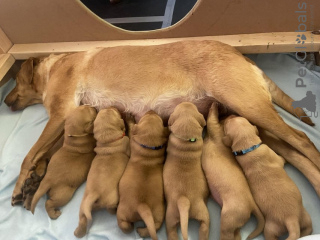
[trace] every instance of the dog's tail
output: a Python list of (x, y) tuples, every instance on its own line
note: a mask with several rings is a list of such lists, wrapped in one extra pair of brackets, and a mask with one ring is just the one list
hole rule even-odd
[(50, 190), (50, 186), (45, 180), (44, 178), (42, 182), (41, 182), (39, 187), (35, 194), (31, 203), (31, 209), (30, 209), (32, 213), (33, 214), (34, 214), (35, 208), (38, 202), (42, 196)]
[[(294, 100), (280, 89), (265, 73), (262, 73), (263, 77), (267, 84), (270, 92), (271, 93), (272, 101), (280, 107), (282, 108), (291, 114), (302, 120), (302, 121), (311, 126), (314, 126), (314, 124), (304, 111), (302, 108), (293, 108), (292, 103)], [(246, 57), (245, 56), (246, 61), (257, 67), (257, 65), (250, 59)]]
[(146, 204), (140, 204), (137, 210), (140, 216), (146, 225), (150, 235), (153, 240), (157, 240), (158, 238), (156, 232), (156, 230), (154, 220), (150, 207)]
[(263, 74), (263, 76), (268, 85), (270, 93), (271, 93), (272, 99), (273, 102), (285, 110), (298, 118), (302, 119), (300, 120), (311, 126), (315, 125), (312, 121), (307, 115), (302, 108), (299, 107), (295, 108), (291, 105), (294, 101), (294, 100), (280, 89), (266, 74)]
[(263, 231), (265, 224), (265, 219), (262, 213), (257, 205), (255, 203), (255, 206), (252, 212), (255, 217), (256, 217), (257, 221), (257, 226), (255, 230), (246, 238), (248, 239), (252, 239), (256, 237)]
[(188, 222), (189, 216), (190, 202), (188, 198), (183, 196), (178, 199), (177, 204), (179, 210), (180, 218), (181, 232), (184, 240), (188, 240)]

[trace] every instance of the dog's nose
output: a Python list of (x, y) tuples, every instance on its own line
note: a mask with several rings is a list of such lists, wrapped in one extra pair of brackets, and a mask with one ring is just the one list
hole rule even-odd
[(9, 97), (7, 96), (4, 101), (5, 104), (9, 107), (13, 105), (14, 101), (10, 101)]

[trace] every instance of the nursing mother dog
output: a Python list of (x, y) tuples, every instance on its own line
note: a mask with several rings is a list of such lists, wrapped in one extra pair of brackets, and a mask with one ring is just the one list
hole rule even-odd
[[(13, 110), (20, 110), (32, 104), (43, 103), (49, 115), (49, 120), (42, 134), (26, 156), (22, 164), (20, 174), (15, 186), (12, 197), (12, 205), (22, 202), (28, 193), (23, 191), (31, 181), (25, 181), (35, 172), (42, 174), (37, 168), (44, 155), (62, 135), (64, 122), (68, 113), (81, 104), (88, 104), (100, 109), (113, 106), (122, 111), (128, 112), (135, 116), (137, 121), (149, 110), (153, 110), (166, 121), (177, 104), (186, 101), (194, 103), (202, 114), (206, 115), (213, 100), (219, 102), (231, 110), (244, 117), (252, 123), (269, 131), (295, 148), (320, 168), (320, 153), (305, 134), (288, 126), (281, 118), (272, 106), (272, 101), (292, 113), (291, 103), (293, 100), (283, 92), (257, 67), (234, 48), (221, 42), (206, 40), (188, 40), (168, 44), (149, 46), (124, 46), (94, 49), (89, 51), (70, 54), (52, 55), (40, 59), (30, 58), (23, 64), (17, 76), (17, 85), (5, 99), (5, 103)], [(306, 123), (312, 125), (310, 118), (303, 118)], [(297, 115), (301, 116), (306, 114), (300, 109)]]

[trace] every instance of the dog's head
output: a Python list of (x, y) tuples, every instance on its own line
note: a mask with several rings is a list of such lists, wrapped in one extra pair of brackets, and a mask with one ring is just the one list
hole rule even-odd
[(82, 135), (91, 134), (93, 133), (94, 124), (94, 120), (96, 119), (97, 112), (95, 108), (88, 105), (83, 105), (78, 107), (69, 114), (66, 119), (65, 126), (65, 134), (72, 136), (78, 136)]
[(183, 102), (176, 106), (173, 113), (170, 115), (169, 119), (168, 124), (170, 131), (179, 136), (186, 139), (198, 137), (202, 137), (202, 134), (203, 128), (206, 124), (206, 122), (202, 114), (198, 111), (197, 107), (193, 104), (188, 102)]
[(132, 129), (132, 137), (140, 143), (145, 144), (151, 146), (159, 146), (164, 144), (167, 140), (169, 133), (167, 128), (163, 126), (163, 121), (160, 116), (153, 111), (148, 111), (139, 121), (139, 123), (134, 125)]
[(35, 58), (30, 58), (22, 64), (20, 70), (17, 74), (16, 79), (16, 84), (15, 88), (11, 91), (5, 99), (4, 103), (14, 111), (23, 109), (30, 105), (36, 104), (38, 103), (42, 103), (42, 92), (40, 92), (36, 83), (36, 78), (40, 77), (35, 74), (35, 69), (39, 62), (39, 59)]
[(245, 138), (249, 138), (253, 136), (259, 135), (259, 133), (257, 127), (253, 125), (246, 119), (242, 117), (233, 115), (228, 116), (224, 121), (224, 129), (225, 135), (223, 139), (224, 144), (229, 147), (232, 146), (233, 142), (236, 141), (241, 141)]
[(122, 134), (126, 131), (124, 122), (119, 111), (116, 108), (112, 107), (108, 107), (110, 108), (100, 110), (95, 121), (94, 122), (94, 136), (98, 143), (107, 143), (116, 139), (122, 136)]

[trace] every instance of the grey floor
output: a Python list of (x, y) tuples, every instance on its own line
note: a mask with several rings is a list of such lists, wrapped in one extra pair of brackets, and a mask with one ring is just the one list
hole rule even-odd
[(127, 30), (138, 31), (152, 30), (167, 27), (176, 23), (182, 19), (193, 7), (197, 0), (121, 0), (117, 3), (110, 3), (109, 0), (81, 0), (88, 8), (101, 18), (116, 26)]

